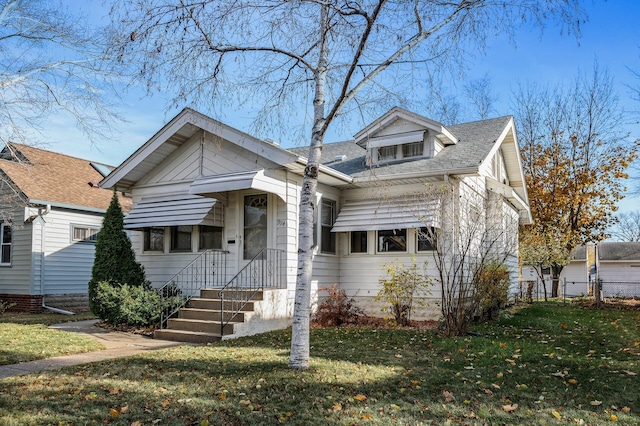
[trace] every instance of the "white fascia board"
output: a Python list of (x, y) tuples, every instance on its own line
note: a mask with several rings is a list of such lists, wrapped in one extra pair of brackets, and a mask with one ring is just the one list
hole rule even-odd
[(419, 172), (374, 176), (362, 178), (355, 178), (353, 181), (354, 184), (363, 183), (371, 181), (382, 181), (423, 178), (438, 176), (461, 176), (478, 175), (478, 167), (472, 167), (470, 168), (465, 168), (449, 169), (445, 171), (423, 172)]

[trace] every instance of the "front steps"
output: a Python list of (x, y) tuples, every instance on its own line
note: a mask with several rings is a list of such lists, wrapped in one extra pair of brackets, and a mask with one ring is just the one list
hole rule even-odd
[[(199, 298), (192, 298), (189, 302), (187, 307), (180, 309), (178, 317), (169, 319), (165, 329), (159, 329), (154, 332), (154, 338), (174, 341), (194, 343), (208, 343), (222, 340), (220, 319), (222, 301), (219, 296), (220, 289), (202, 289)], [(239, 313), (224, 327), (224, 336), (233, 335), (235, 325), (248, 321), (254, 312), (254, 301), (259, 301), (263, 299), (263, 291), (258, 291)], [(227, 311), (231, 306), (232, 302), (225, 300), (224, 304), (225, 310), (222, 314), (227, 321), (232, 314)]]

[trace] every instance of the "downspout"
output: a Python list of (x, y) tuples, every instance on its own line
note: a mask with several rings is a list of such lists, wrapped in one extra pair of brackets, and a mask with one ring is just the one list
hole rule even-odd
[[(56, 313), (67, 315), (75, 315), (75, 313), (46, 305), (45, 300), (45, 281), (44, 277), (45, 263), (45, 226), (44, 223), (41, 227), (41, 248), (40, 252), (41, 260), (40, 285), (41, 292), (42, 298), (42, 308)], [(45, 210), (43, 212), (40, 208), (37, 216), (43, 217), (51, 211), (51, 205), (47, 203)]]

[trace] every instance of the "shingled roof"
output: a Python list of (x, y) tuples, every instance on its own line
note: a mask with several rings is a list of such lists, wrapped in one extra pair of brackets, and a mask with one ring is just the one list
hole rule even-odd
[[(91, 165), (91, 161), (73, 157), (21, 144), (12, 143), (0, 152), (0, 169), (4, 174), (20, 191), (30, 202), (36, 200), (50, 204), (59, 204), (93, 209), (106, 210), (112, 197), (112, 191), (98, 188), (97, 183), (104, 177)], [(123, 211), (129, 211), (131, 207), (131, 198), (120, 195), (119, 200)]]
[(612, 261), (640, 261), (640, 242), (600, 242), (597, 247), (598, 256), (599, 260)]
[[(415, 172), (432, 172), (445, 173), (452, 169), (474, 168), (479, 166), (489, 153), (511, 118), (510, 116), (467, 123), (447, 127), (458, 139), (458, 143), (446, 146), (437, 156), (430, 158), (419, 158), (386, 163), (374, 166), (376, 176), (381, 176)], [(356, 178), (365, 177), (371, 173), (372, 167), (365, 165), (366, 150), (357, 145), (354, 141), (330, 143), (323, 144), (322, 163), (336, 170)], [(307, 156), (309, 147), (304, 148), (294, 148), (289, 150), (299, 155)], [(346, 155), (345, 159), (341, 161), (335, 158), (342, 155)]]

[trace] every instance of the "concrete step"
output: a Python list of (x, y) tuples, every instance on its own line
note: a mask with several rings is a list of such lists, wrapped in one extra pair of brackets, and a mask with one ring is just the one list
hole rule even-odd
[[(179, 318), (184, 319), (206, 320), (209, 321), (220, 321), (221, 316), (221, 312), (218, 310), (212, 310), (192, 308), (184, 308), (179, 311)], [(234, 317), (234, 321), (242, 322), (245, 321), (245, 315), (250, 313), (253, 311), (241, 311)], [(229, 320), (231, 317), (231, 312), (224, 312), (224, 316), (225, 320)]]
[(182, 330), (162, 329), (154, 331), (154, 338), (180, 342), (197, 343), (206, 343), (221, 341), (221, 336), (217, 333), (195, 332)]
[[(213, 334), (220, 333), (221, 326), (220, 322), (192, 319), (172, 318), (167, 321), (167, 329), (206, 333)], [(224, 326), (224, 335), (228, 335), (233, 333), (233, 326), (238, 322), (232, 322)]]
[[(189, 307), (192, 308), (210, 310), (214, 311), (216, 310), (220, 311), (222, 302), (218, 299), (198, 298), (192, 298), (189, 302)], [(231, 301), (225, 300), (224, 305), (224, 311), (233, 309), (238, 306)], [(243, 308), (244, 311), (252, 311), (254, 308), (254, 302), (249, 301)]]
[[(244, 299), (249, 295), (255, 291), (253, 290), (247, 290), (231, 291), (227, 290), (225, 293), (225, 299)], [(220, 295), (221, 289), (202, 289), (200, 292), (200, 298), (205, 299), (220, 299)], [(263, 291), (257, 291), (252, 295), (251, 300), (263, 300)]]

